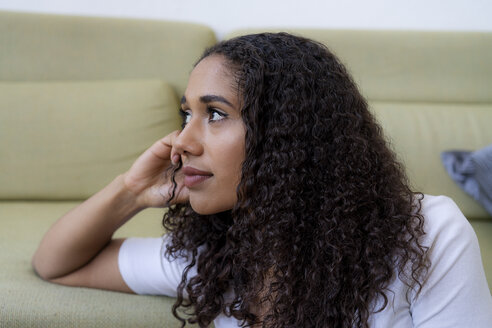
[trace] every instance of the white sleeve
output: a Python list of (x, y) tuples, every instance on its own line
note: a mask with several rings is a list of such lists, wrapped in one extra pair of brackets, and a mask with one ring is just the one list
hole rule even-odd
[[(176, 297), (177, 293), (177, 288), (181, 280), (182, 274), (188, 263), (182, 258), (169, 260), (165, 255), (166, 247), (169, 238), (165, 236), (160, 238), (128, 238), (123, 242), (119, 251), (118, 260), (119, 269), (124, 281), (129, 287), (133, 291), (138, 294), (161, 295)], [(196, 274), (196, 269), (192, 268), (188, 273), (188, 278)]]
[(423, 205), (425, 218), (426, 242), (429, 247), (429, 254), (431, 262), (431, 267), (424, 281), (422, 290), (411, 306), (411, 310), (414, 326), (420, 328), (461, 327), (492, 328), (492, 298), (487, 284), (483, 267), (477, 238), (472, 227), (454, 202), (446, 197), (425, 196)]

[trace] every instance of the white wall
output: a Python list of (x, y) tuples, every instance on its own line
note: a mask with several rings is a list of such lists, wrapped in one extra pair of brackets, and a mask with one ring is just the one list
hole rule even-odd
[(219, 38), (233, 29), (248, 27), (309, 27), (383, 29), (459, 30), (492, 31), (492, 0), (38, 0), (0, 0), (0, 10), (28, 11), (82, 15), (151, 18), (198, 22), (211, 26), (216, 32)]

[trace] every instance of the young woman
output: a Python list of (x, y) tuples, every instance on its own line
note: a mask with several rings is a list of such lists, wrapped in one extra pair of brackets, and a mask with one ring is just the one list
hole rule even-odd
[[(205, 52), (192, 72), (182, 102), (183, 129), (172, 133), (154, 144), (136, 160), (132, 167), (102, 190), (58, 220), (46, 234), (33, 259), (33, 266), (42, 278), (56, 283), (138, 293), (177, 296), (173, 312), (179, 318), (178, 308), (193, 313), (187, 320), (204, 327), (214, 322), (217, 328), (245, 326), (282, 327), (490, 327), (492, 320), (492, 302), (485, 278), (476, 237), (471, 227), (451, 199), (411, 192), (402, 169), (385, 142), (381, 130), (345, 68), (324, 46), (310, 40), (283, 33), (273, 34), (265, 33), (240, 37), (220, 43)], [(169, 206), (162, 223), (170, 232), (161, 238), (111, 239), (115, 230), (144, 208)]]

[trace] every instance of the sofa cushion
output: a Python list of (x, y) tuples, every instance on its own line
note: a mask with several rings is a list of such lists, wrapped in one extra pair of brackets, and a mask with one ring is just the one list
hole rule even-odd
[(215, 34), (210, 27), (199, 24), (158, 20), (98, 17), (86, 17), (33, 13), (0, 12), (0, 80), (9, 81), (122, 79), (145, 78), (166, 78), (178, 94), (182, 94), (186, 86), (188, 77), (194, 63), (205, 49), (216, 42)]
[(0, 82), (0, 121), (2, 125), (0, 132), (0, 173), (0, 199), (84, 199), (98, 191), (117, 175), (126, 171), (137, 157), (155, 141), (180, 127), (177, 97), (169, 85), (159, 80), (115, 80), (105, 81), (17, 82)]
[[(31, 267), (30, 260), (42, 237), (49, 227), (60, 217), (78, 204), (78, 202), (22, 201), (7, 202), (0, 200), (0, 216), (2, 224), (0, 231), (0, 261), (2, 268), (0, 272), (0, 327), (7, 327), (180, 327), (180, 323), (171, 313), (175, 299), (163, 296), (144, 296), (85, 288), (67, 287), (46, 282), (37, 277)], [(140, 212), (117, 232), (115, 237), (137, 236), (146, 237), (156, 237), (161, 235), (164, 231), (161, 225), (163, 210), (154, 208)]]
[(442, 151), (453, 149), (480, 149), (488, 145), (492, 140), (492, 130), (489, 125), (492, 120), (492, 104), (430, 103), (410, 102), (406, 103), (390, 102), (371, 102), (371, 109), (381, 124), (384, 132), (390, 144), (406, 167), (413, 189), (435, 195), (445, 194), (454, 200), (468, 219), (483, 219), (491, 221), (491, 217), (480, 204), (467, 194), (450, 178), (441, 162), (440, 155)]

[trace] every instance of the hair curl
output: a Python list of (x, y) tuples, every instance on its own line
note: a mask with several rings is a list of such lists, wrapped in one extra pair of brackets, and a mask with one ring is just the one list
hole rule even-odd
[[(420, 289), (422, 275), (429, 266), (425, 248), (419, 243), (423, 234), (423, 218), (420, 213), (422, 194), (411, 191), (403, 168), (387, 145), (380, 127), (368, 110), (368, 106), (346, 69), (326, 47), (314, 41), (285, 33), (263, 33), (239, 37), (219, 43), (206, 51), (200, 60), (211, 55), (223, 56), (237, 79), (238, 92), (242, 97), (242, 117), (246, 128), (245, 153), (240, 182), (237, 188), (238, 202), (231, 211), (210, 215), (199, 215), (187, 204), (174, 205), (164, 216), (163, 225), (172, 235), (167, 256), (189, 256), (191, 263), (184, 271), (173, 313), (184, 325), (188, 322), (208, 326), (222, 311), (233, 316), (246, 326), (261, 324), (265, 327), (368, 327), (368, 319), (373, 312), (381, 310), (388, 305), (387, 286), (396, 275), (411, 289)], [(188, 278), (189, 268), (196, 265), (198, 274)], [(178, 308), (190, 316), (186, 321), (178, 313)], [(234, 295), (232, 301), (223, 297), (230, 290)], [(378, 310), (374, 305), (377, 299), (384, 301)], [(257, 305), (266, 310), (262, 316), (258, 315)], [(182, 297), (185, 290), (189, 299)]]

